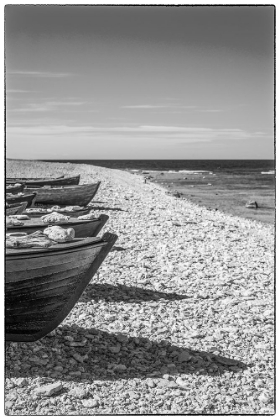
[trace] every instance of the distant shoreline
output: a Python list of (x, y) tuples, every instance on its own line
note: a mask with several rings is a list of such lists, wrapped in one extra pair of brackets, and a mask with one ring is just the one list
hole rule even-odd
[[(194, 173), (191, 171), (187, 174), (190, 179), (190, 185), (181, 185), (185, 177), (186, 173), (175, 172), (165, 173), (158, 171), (145, 171), (141, 173), (131, 172), (147, 178), (147, 182), (152, 182), (162, 187), (171, 194), (184, 198), (198, 205), (211, 210), (218, 210), (232, 216), (239, 216), (246, 219), (259, 221), (263, 223), (273, 225), (275, 222), (275, 199), (272, 194), (265, 194), (261, 191), (256, 190), (253, 194), (252, 191), (247, 196), (245, 192), (240, 192), (236, 190), (228, 190), (225, 188), (219, 189), (215, 189), (209, 181), (212, 182), (211, 177), (207, 176), (206, 171), (198, 171)], [(249, 209), (245, 207), (246, 202), (253, 200), (258, 201), (259, 209)], [(202, 176), (206, 182), (201, 184)]]
[[(89, 167), (117, 170), (127, 173), (136, 174), (142, 177), (144, 183), (144, 177), (149, 178), (145, 181), (159, 186), (171, 194), (175, 194), (197, 205), (213, 211), (221, 211), (228, 215), (241, 217), (247, 220), (255, 220), (272, 226), (275, 222), (275, 191), (272, 187), (269, 190), (251, 189), (247, 191), (243, 185), (240, 191), (235, 189), (229, 184), (229, 190), (224, 182), (223, 176), (218, 173), (214, 174), (208, 170), (191, 170), (182, 172), (174, 171), (168, 172), (154, 169), (146, 170), (137, 170), (122, 168), (110, 168), (88, 163), (94, 161), (88, 161), (85, 164), (80, 161), (73, 163), (68, 160), (43, 161), (37, 160), (17, 160), (24, 165), (24, 162), (33, 162), (40, 165), (49, 163), (59, 168), (72, 163), (74, 165), (86, 165)], [(244, 206), (248, 200), (256, 200), (259, 205), (259, 209), (249, 209)], [(227, 182), (231, 183), (233, 178), (229, 175), (227, 178)], [(259, 175), (264, 179), (263, 177), (267, 177), (271, 179), (272, 175)], [(12, 164), (18, 159), (8, 159)], [(214, 178), (217, 185), (213, 185)], [(261, 159), (259, 162), (268, 162)], [(138, 160), (132, 162), (143, 162)], [(120, 161), (127, 162), (125, 159)], [(164, 176), (159, 175), (163, 172)], [(151, 160), (152, 163), (158, 163)], [(225, 162), (223, 159), (219, 162)], [(198, 160), (195, 162), (203, 162)], [(208, 162), (204, 160), (204, 164)], [(170, 162), (175, 162), (171, 159)], [(196, 171), (200, 172), (195, 174)], [(103, 162), (109, 162), (104, 160)]]
[[(171, 193), (179, 194), (183, 198), (212, 210), (219, 210), (231, 215), (270, 224), (275, 224), (275, 186), (263, 189), (261, 184), (266, 179), (270, 184), (274, 177), (275, 163), (274, 159), (232, 159), (196, 159), (190, 160), (176, 159), (142, 160), (138, 159), (130, 160), (124, 159), (104, 160), (53, 160), (52, 162), (83, 164), (121, 170), (131, 173), (148, 177), (147, 181), (159, 185)], [(257, 201), (259, 209), (249, 209), (244, 206), (248, 201)], [(256, 172), (262, 177), (255, 180), (245, 172), (248, 165), (250, 171)], [(235, 177), (240, 173), (239, 180)], [(246, 178), (249, 183), (246, 187)], [(268, 178), (264, 178), (267, 174)]]

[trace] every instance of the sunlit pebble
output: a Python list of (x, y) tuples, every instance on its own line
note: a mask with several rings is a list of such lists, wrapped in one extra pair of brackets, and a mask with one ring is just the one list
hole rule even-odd
[(270, 398), (267, 394), (263, 393), (259, 396), (259, 399), (260, 401), (265, 403), (269, 401)]

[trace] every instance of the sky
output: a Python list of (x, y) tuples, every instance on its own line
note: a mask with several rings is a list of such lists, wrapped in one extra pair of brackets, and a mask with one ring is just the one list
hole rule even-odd
[(6, 129), (6, 158), (24, 159), (274, 159), (274, 6), (184, 6), (176, 7), (154, 6), (76, 6), (6, 5), (5, 10)]

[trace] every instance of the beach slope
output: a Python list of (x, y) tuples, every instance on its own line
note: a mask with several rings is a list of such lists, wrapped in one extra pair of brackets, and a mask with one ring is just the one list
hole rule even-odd
[(35, 343), (6, 343), (6, 414), (13, 415), (182, 414), (274, 414), (274, 227), (201, 207), (186, 200), (168, 195), (160, 185), (144, 182), (144, 178), (127, 172), (85, 165), (9, 160), (7, 164), (7, 176), (52, 176), (81, 174), (81, 183), (101, 181), (101, 186), (92, 203), (96, 215), (107, 213), (110, 219), (102, 230), (116, 233), (119, 238), (109, 255), (66, 320), (51, 334)]

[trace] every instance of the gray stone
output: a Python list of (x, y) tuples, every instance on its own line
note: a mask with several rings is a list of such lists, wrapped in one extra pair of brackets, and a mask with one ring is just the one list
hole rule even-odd
[(124, 371), (128, 368), (123, 364), (114, 364), (113, 367), (114, 370), (119, 371)]
[(135, 399), (138, 398), (138, 394), (133, 391), (129, 391), (128, 394), (131, 399)]
[(156, 384), (155, 380), (154, 380), (150, 378), (146, 381), (146, 383), (150, 388), (154, 388), (156, 385)]
[(192, 357), (188, 351), (183, 351), (183, 352), (179, 354), (178, 359), (179, 362), (187, 362), (191, 360), (192, 358)]
[(79, 355), (81, 354), (75, 353), (72, 356), (74, 359), (81, 363), (83, 363), (87, 358), (88, 360), (88, 356), (87, 355), (83, 356)]
[(109, 347), (109, 349), (112, 353), (116, 353), (116, 354), (120, 352), (121, 347), (122, 346), (119, 345), (115, 346)]
[(88, 400), (83, 400), (82, 402), (83, 406), (87, 408), (91, 408), (98, 407), (99, 405), (99, 401), (96, 399), (86, 399)]
[(87, 397), (88, 393), (88, 391), (78, 387), (74, 387), (76, 388), (71, 389), (69, 393), (69, 395), (71, 395), (78, 398), (82, 399)]
[(62, 389), (62, 385), (60, 382), (56, 382), (56, 383), (51, 384), (40, 387), (35, 389), (34, 392), (37, 394), (42, 394), (46, 396), (50, 396), (58, 392)]
[(189, 382), (185, 380), (180, 377), (179, 376), (176, 380), (176, 384), (183, 388), (188, 388), (189, 386)]
[(81, 347), (85, 346), (87, 340), (85, 340), (81, 342), (69, 342), (68, 346), (69, 345), (71, 347)]
[(167, 380), (168, 379), (161, 379), (157, 382), (157, 386), (162, 388), (167, 387), (173, 387), (174, 383), (175, 385), (176, 386), (175, 382)]
[(118, 334), (116, 337), (119, 342), (122, 343), (126, 343), (128, 341), (128, 337), (126, 335), (122, 334)]
[(18, 395), (16, 391), (9, 393), (5, 395), (5, 399), (8, 400), (15, 401), (18, 397)]
[(6, 401), (8, 402), (5, 402), (5, 409), (9, 409), (13, 407), (14, 403), (15, 402), (10, 401)]
[(25, 378), (17, 378), (13, 380), (13, 382), (16, 386), (21, 387), (25, 386), (29, 383), (28, 382)]

